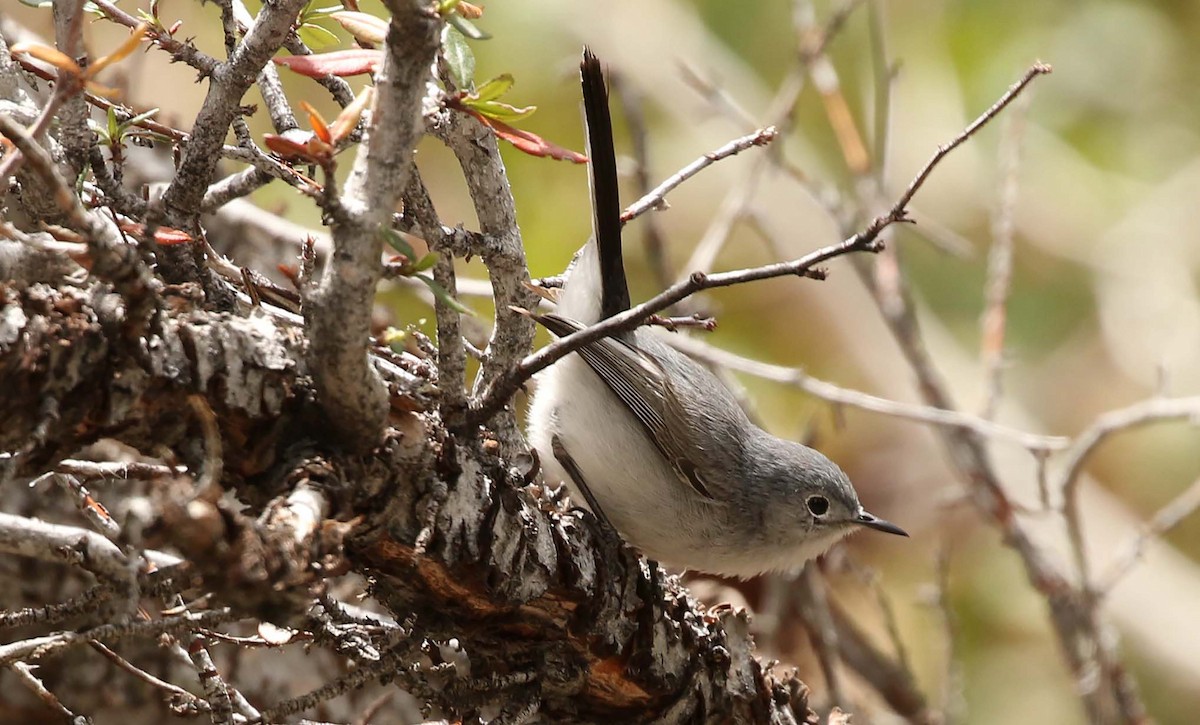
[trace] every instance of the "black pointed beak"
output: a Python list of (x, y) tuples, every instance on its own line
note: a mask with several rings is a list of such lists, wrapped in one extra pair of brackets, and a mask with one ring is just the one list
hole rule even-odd
[(854, 521), (854, 523), (886, 533), (908, 537), (908, 533), (898, 526), (875, 516), (863, 510)]

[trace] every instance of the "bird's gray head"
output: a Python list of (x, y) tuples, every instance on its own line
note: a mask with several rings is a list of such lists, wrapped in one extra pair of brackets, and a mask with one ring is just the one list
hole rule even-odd
[(838, 539), (862, 527), (870, 528), (887, 533), (907, 536), (903, 529), (864, 510), (848, 477), (837, 465), (812, 448), (763, 433), (745, 460), (746, 477), (756, 482), (754, 489), (766, 506), (764, 517), (766, 527), (798, 542), (814, 545), (822, 551)]

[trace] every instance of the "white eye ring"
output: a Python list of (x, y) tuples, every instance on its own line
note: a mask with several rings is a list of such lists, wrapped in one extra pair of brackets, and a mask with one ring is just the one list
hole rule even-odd
[(812, 495), (806, 501), (806, 507), (812, 515), (819, 518), (825, 515), (829, 510), (829, 502), (826, 497), (819, 495)]

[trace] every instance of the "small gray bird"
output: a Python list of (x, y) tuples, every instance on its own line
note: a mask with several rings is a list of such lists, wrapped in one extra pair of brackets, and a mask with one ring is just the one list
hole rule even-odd
[[(745, 578), (772, 571), (794, 572), (860, 526), (905, 536), (904, 530), (865, 511), (847, 475), (813, 448), (772, 436), (749, 421), (734, 397), (711, 372), (663, 341), (664, 330), (645, 328), (601, 339), (562, 359), (541, 374), (529, 413), (529, 441), (538, 450), (548, 477), (562, 480), (605, 523), (648, 557), (674, 567)], [(629, 296), (623, 264), (618, 184), (606, 85), (599, 60), (585, 48), (581, 73), (590, 162), (594, 236), (575, 258), (554, 313), (535, 318), (559, 338), (629, 308)]]

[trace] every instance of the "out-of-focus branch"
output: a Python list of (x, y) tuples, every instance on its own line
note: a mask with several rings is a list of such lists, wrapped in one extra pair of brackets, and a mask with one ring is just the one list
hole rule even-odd
[(154, 620), (133, 622), (125, 624), (105, 624), (78, 632), (65, 632), (18, 641), (0, 646), (0, 666), (20, 660), (39, 659), (60, 654), (67, 649), (94, 641), (109, 642), (131, 638), (151, 638), (162, 634), (179, 632), (198, 627), (208, 627), (235, 620), (237, 616), (228, 609), (216, 609), (193, 614), (189, 613)]
[[(1110, 635), (1098, 618), (1092, 597), (1075, 589), (1057, 563), (1050, 558), (1024, 527), (990, 459), (984, 437), (967, 428), (943, 428), (941, 438), (955, 466), (959, 469), (971, 499), (978, 510), (1003, 532), (1006, 542), (1018, 553), (1031, 584), (1047, 600), (1053, 625), (1071, 671), (1080, 684), (1082, 700), (1090, 718), (1097, 721), (1141, 722), (1146, 713), (1130, 677), (1118, 658)], [(911, 298), (897, 260), (891, 257), (884, 272), (873, 279), (868, 277), (868, 286), (891, 332), (917, 378), (919, 390), (928, 405), (948, 410), (957, 409), (948, 386), (932, 361), (919, 330)], [(1015, 99), (1038, 76), (1050, 72), (1050, 67), (1039, 62), (1030, 67), (1000, 98), (948, 144), (940, 146), (902, 195), (900, 203), (906, 203), (928, 176), (934, 165), (960, 144), (966, 141)], [(896, 215), (897, 207), (877, 219), (905, 220), (904, 214)]]
[(395, 0), (388, 5), (394, 13), (388, 31), (385, 60), (376, 80), (378, 95), (365, 141), (360, 147), (332, 229), (333, 250), (319, 284), (306, 298), (305, 313), (310, 342), (309, 361), (322, 405), (343, 441), (361, 449), (376, 445), (382, 433), (388, 405), (386, 388), (369, 362), (368, 352), (375, 288), (381, 274), (382, 233), (411, 174), (413, 149), (421, 134), (421, 104), (426, 95), (430, 69), (438, 44), (439, 21), (428, 7), (414, 0)]
[(1091, 592), (1090, 563), (1086, 554), (1083, 526), (1078, 498), (1080, 475), (1087, 460), (1097, 447), (1113, 434), (1151, 423), (1174, 420), (1200, 420), (1200, 396), (1180, 398), (1153, 398), (1125, 408), (1105, 413), (1078, 436), (1068, 455), (1059, 485), (1063, 497), (1062, 508), (1082, 589)]
[(986, 418), (994, 417), (1002, 390), (1008, 298), (1012, 279), (1013, 253), (1013, 215), (1017, 196), (1020, 153), (1025, 117), (1032, 97), (1026, 93), (1015, 105), (1008, 119), (1007, 128), (1001, 147), (1000, 160), (1001, 185), (992, 224), (992, 245), (989, 253), (985, 291), (985, 307), (981, 321), (981, 350), (980, 355), (985, 377), (985, 395), (981, 414)]
[(1094, 591), (1100, 596), (1107, 594), (1139, 561), (1146, 546), (1152, 538), (1161, 536), (1185, 519), (1200, 509), (1200, 479), (1197, 479), (1182, 492), (1155, 513), (1141, 532), (1125, 547), (1124, 551), (1095, 586)]

